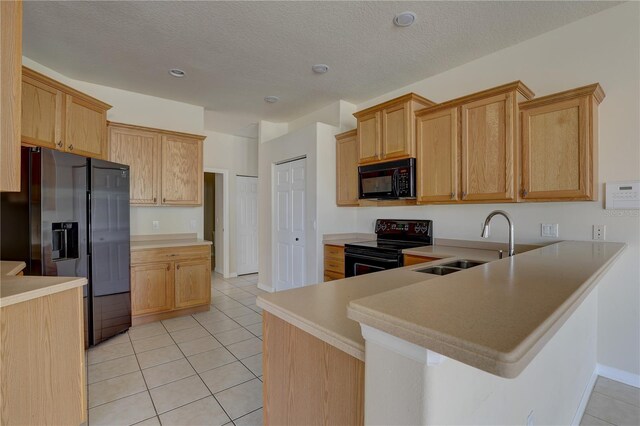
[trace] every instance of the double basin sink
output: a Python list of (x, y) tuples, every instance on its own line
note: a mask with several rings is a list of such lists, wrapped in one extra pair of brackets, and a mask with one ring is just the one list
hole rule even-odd
[(420, 269), (415, 270), (415, 272), (419, 272), (443, 276), (463, 270), (484, 264), (485, 262), (480, 261), (462, 260), (458, 260), (452, 262)]

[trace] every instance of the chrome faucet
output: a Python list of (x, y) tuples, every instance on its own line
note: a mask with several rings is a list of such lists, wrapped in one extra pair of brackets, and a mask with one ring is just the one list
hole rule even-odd
[(484, 238), (488, 238), (489, 234), (489, 225), (491, 221), (494, 216), (499, 215), (503, 216), (507, 220), (509, 227), (509, 241), (508, 256), (512, 256), (515, 255), (514, 240), (514, 225), (511, 216), (506, 212), (502, 210), (495, 210), (490, 213), (485, 220), (481, 237)]

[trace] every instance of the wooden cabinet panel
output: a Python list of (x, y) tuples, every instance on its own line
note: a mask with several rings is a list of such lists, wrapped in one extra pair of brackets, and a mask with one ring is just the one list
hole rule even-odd
[(324, 281), (328, 281), (332, 280), (345, 278), (345, 262), (344, 247), (326, 244), (324, 247)]
[(27, 75), (23, 75), (22, 82), (22, 92), (21, 135), (23, 143), (54, 149), (64, 149), (62, 121), (63, 111), (63, 92)]
[(408, 266), (413, 265), (420, 264), (428, 262), (436, 261), (437, 260), (441, 260), (441, 258), (429, 257), (418, 256), (409, 254), (405, 254), (404, 257), (404, 266)]
[(358, 147), (356, 137), (356, 131), (353, 130), (336, 136), (336, 191), (337, 197), (336, 202), (338, 206), (357, 206), (359, 202), (358, 165)]
[(202, 201), (203, 164), (202, 155), (202, 141), (171, 135), (162, 135), (161, 181), (162, 203), (169, 205), (200, 205)]
[(515, 199), (515, 149), (514, 145), (515, 123), (515, 110), (514, 93), (506, 93), (463, 104), (461, 109), (462, 133), (461, 137), (462, 171), (462, 201), (510, 201)]
[(381, 111), (377, 111), (370, 114), (359, 117), (357, 127), (357, 135), (359, 158), (359, 163), (362, 164), (379, 161), (381, 153)]
[(458, 122), (458, 107), (448, 108), (417, 117), (417, 128), (416, 133), (417, 155), (417, 202), (450, 202), (457, 199), (459, 166), (458, 147), (459, 143)]
[(604, 93), (598, 84), (548, 96), (521, 104), (522, 126), (522, 190), (520, 195), (523, 200), (538, 201), (563, 200), (597, 200), (597, 131), (594, 131), (594, 125), (597, 121), (597, 106), (604, 97)]
[(209, 304), (211, 287), (210, 282), (210, 259), (202, 260), (178, 262), (175, 263), (175, 308), (182, 308), (196, 305)]
[(344, 273), (340, 273), (331, 271), (324, 270), (324, 280), (322, 281), (326, 282), (334, 280), (344, 279), (345, 277)]
[(106, 143), (107, 139), (106, 134), (107, 125), (106, 118), (106, 110), (89, 102), (82, 100), (70, 95), (66, 95), (65, 144), (65, 151), (84, 156), (102, 159), (107, 157)]
[(0, 65), (1, 69), (0, 78), (0, 191), (20, 191), (20, 144), (21, 116), (21, 73), (22, 51), (22, 1), (16, 0), (0, 1)]
[(410, 114), (411, 112), (408, 102), (387, 108), (382, 111), (382, 155), (385, 160), (388, 160), (410, 156), (413, 152), (411, 144), (413, 140), (411, 136)]
[(173, 266), (171, 262), (161, 262), (131, 266), (131, 296), (132, 316), (167, 311), (173, 309)]
[(159, 189), (160, 139), (160, 134), (149, 131), (121, 127), (109, 124), (109, 161), (130, 165), (130, 203), (137, 205), (157, 205), (159, 201), (158, 193)]

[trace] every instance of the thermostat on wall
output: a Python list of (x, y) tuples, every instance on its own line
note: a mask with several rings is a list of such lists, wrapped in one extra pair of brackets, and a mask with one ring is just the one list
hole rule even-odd
[(621, 181), (619, 182), (612, 182), (606, 183), (605, 206), (606, 209), (640, 209), (640, 181)]

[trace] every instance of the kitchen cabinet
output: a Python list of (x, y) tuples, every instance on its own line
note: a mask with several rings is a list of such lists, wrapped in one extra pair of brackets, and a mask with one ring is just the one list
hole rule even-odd
[(367, 164), (403, 158), (415, 157), (415, 123), (414, 112), (434, 105), (436, 103), (413, 93), (405, 95), (355, 113), (357, 121), (357, 138), (359, 157), (359, 164)]
[(210, 249), (209, 244), (142, 249), (134, 249), (131, 253), (131, 280), (132, 324), (136, 325), (176, 316), (209, 310), (211, 299), (211, 288)]
[(424, 114), (416, 114), (416, 126), (417, 162), (416, 181), (418, 203), (449, 202), (456, 200), (459, 193), (458, 186), (460, 169), (458, 120), (459, 116), (457, 107), (451, 107), (430, 112), (426, 110)]
[(428, 262), (436, 261), (437, 260), (441, 260), (441, 258), (430, 257), (426, 256), (420, 256), (409, 254), (405, 254), (404, 257), (404, 266), (408, 266), (413, 265), (420, 264)]
[(204, 136), (119, 123), (109, 122), (109, 160), (129, 165), (131, 174), (130, 185), (130, 201), (131, 205), (164, 206), (174, 205), (193, 206), (202, 205), (203, 177), (203, 164), (202, 153)]
[(22, 1), (17, 0), (0, 1), (0, 64), (1, 68), (0, 79), (0, 124), (0, 191), (20, 191), (20, 146), (21, 110), (21, 73), (22, 51)]
[(22, 76), (21, 139), (23, 144), (30, 146), (38, 146), (72, 153), (88, 157), (103, 159), (108, 158), (107, 145), (107, 125), (106, 114), (111, 106), (28, 68), (22, 66)]
[(597, 188), (598, 106), (606, 95), (598, 83), (520, 103), (522, 130), (521, 136), (522, 164), (522, 186), (520, 194), (522, 201), (597, 200)]
[(157, 205), (159, 200), (160, 153), (160, 134), (149, 130), (132, 128), (128, 126), (124, 127), (110, 122), (108, 126), (109, 130), (109, 157), (111, 161), (129, 165), (130, 169), (130, 205)]
[(336, 202), (338, 206), (355, 206), (359, 205), (358, 161), (358, 147), (356, 138), (357, 130), (353, 130), (336, 135)]
[(335, 245), (325, 244), (324, 247), (324, 282), (328, 281), (345, 278), (345, 260), (344, 247)]

